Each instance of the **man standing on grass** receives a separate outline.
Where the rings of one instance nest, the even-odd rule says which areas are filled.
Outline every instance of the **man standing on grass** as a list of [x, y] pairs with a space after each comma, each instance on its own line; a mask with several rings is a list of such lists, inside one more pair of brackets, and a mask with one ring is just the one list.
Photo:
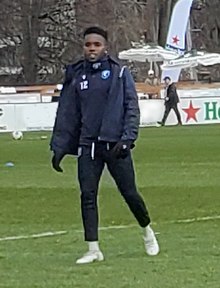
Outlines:
[[139, 113], [138, 100], [134, 82], [128, 69], [119, 65], [107, 52], [107, 32], [99, 27], [90, 27], [84, 31], [84, 59], [67, 67], [65, 80], [61, 94], [51, 141], [51, 149], [54, 153], [52, 160], [52, 166], [56, 171], [61, 172], [60, 162], [66, 154], [78, 155], [78, 176], [81, 192], [81, 209], [85, 240], [88, 244], [88, 252], [76, 261], [77, 265], [103, 260], [104, 256], [99, 247], [98, 238], [98, 211], [97, 198], [99, 181], [105, 165], [115, 181], [120, 192], [139, 224], [144, 230], [144, 238], [147, 255], [157, 255], [160, 250], [154, 233], [150, 225], [150, 218], [144, 202], [136, 188], [133, 164], [130, 151], [133, 147], [138, 134], [139, 120]]

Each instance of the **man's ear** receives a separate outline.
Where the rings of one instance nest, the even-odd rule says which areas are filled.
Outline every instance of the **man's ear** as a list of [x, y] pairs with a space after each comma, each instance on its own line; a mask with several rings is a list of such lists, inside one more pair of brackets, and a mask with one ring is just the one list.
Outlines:
[[106, 41], [105, 46], [105, 54], [108, 54], [108, 47], [109, 49], [108, 44]]

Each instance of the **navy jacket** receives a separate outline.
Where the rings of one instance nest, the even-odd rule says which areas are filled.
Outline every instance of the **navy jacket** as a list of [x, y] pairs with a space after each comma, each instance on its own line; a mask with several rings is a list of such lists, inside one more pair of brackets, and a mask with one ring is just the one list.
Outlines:
[[[112, 74], [111, 88], [110, 88], [101, 126], [99, 140], [109, 142], [116, 142], [120, 140], [130, 140], [134, 141], [137, 140], [140, 115], [138, 103], [138, 99], [133, 79], [127, 67], [121, 67], [117, 61], [109, 57]], [[52, 151], [61, 151], [65, 154], [77, 155], [78, 151], [81, 124], [80, 100], [76, 91], [76, 78], [83, 72], [84, 66], [84, 61], [82, 60], [67, 66], [65, 78], [59, 101], [55, 122], [50, 145]]]

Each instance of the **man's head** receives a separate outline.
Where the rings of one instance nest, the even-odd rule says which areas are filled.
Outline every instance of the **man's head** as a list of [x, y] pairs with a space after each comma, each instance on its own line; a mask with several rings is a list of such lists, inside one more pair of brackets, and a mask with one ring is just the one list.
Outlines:
[[164, 80], [165, 84], [168, 85], [171, 83], [171, 78], [169, 76], [165, 76], [163, 80]]
[[106, 31], [101, 28], [97, 27], [93, 26], [95, 27], [90, 27], [85, 30], [84, 33], [84, 55], [87, 60], [91, 62], [95, 62], [104, 56], [107, 52], [107, 44], [108, 36]]
[[148, 73], [148, 77], [150, 78], [154, 78], [154, 71], [153, 70], [149, 70]]

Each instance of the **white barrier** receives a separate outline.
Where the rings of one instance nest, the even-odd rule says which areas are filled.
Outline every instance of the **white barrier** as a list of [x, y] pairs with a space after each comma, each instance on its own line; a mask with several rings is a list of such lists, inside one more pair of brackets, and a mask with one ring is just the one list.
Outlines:
[[[193, 97], [194, 98], [180, 98], [180, 103], [178, 104], [183, 124], [185, 125], [206, 124], [211, 124], [220, 123], [220, 97], [197, 98]], [[164, 111], [164, 105], [163, 100], [139, 100], [141, 115], [141, 126], [152, 126], [156, 125], [156, 122], [162, 119]], [[175, 113], [172, 109], [165, 124], [167, 125], [174, 125], [178, 124]]]
[[[8, 132], [17, 130], [26, 131], [52, 130], [54, 123], [57, 106], [57, 102], [52, 103], [36, 103], [14, 104], [0, 104], [0, 132]], [[183, 125], [200, 124], [207, 124], [220, 123], [220, 96], [218, 97], [188, 97], [190, 98], [184, 97], [180, 99], [179, 108], [181, 114]], [[161, 121], [164, 111], [164, 101], [161, 99], [153, 99], [149, 100], [139, 100], [139, 103], [141, 115], [140, 126], [155, 126], [157, 121]], [[165, 125], [173, 125], [177, 124], [176, 116], [172, 110]]]
[[7, 104], [24, 103], [38, 103], [42, 102], [40, 93], [16, 93], [12, 94], [8, 93], [10, 94], [1, 94], [0, 97], [0, 105], [3, 104]]
[[0, 132], [7, 132], [19, 130], [20, 131], [31, 131], [48, 130], [52, 130], [54, 123], [55, 116], [57, 108], [57, 103], [35, 103], [37, 104], [29, 103], [24, 104], [0, 104]]

